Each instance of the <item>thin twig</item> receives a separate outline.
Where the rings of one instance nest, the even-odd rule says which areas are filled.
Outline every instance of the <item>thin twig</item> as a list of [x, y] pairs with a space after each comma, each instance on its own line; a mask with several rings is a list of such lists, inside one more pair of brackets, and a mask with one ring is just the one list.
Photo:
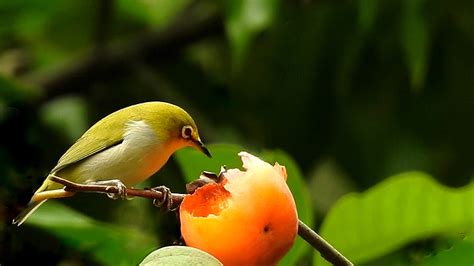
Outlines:
[[309, 227], [300, 220], [298, 222], [298, 234], [306, 241], [312, 246], [320, 252], [323, 258], [334, 265], [339, 266], [350, 266], [354, 265], [337, 250], [330, 244]]
[[221, 16], [216, 11], [206, 16], [195, 16], [193, 6], [188, 9], [184, 10], [182, 15], [178, 16], [176, 20], [164, 29], [153, 32], [145, 33], [130, 41], [109, 43], [102, 51], [99, 56], [95, 49], [82, 57], [76, 59], [72, 62], [52, 71], [34, 73], [24, 78], [26, 82], [38, 86], [42, 89], [42, 96], [39, 100], [49, 99], [55, 96], [67, 93], [79, 91], [89, 87], [87, 85], [99, 80], [106, 80], [109, 78], [116, 78], [118, 73], [128, 72], [131, 67], [129, 63], [138, 60], [144, 60], [148, 62], [155, 62], [157, 61], [162, 63], [181, 50], [185, 47], [197, 41], [214, 36], [223, 34], [224, 30]]
[[[298, 222], [298, 234], [313, 247], [321, 253], [322, 257], [334, 265], [339, 266], [352, 266], [353, 264], [325, 240], [309, 227], [300, 220]], [[85, 192], [108, 193], [119, 193], [119, 188], [114, 186], [100, 185], [86, 185], [78, 184], [56, 176], [49, 176], [50, 180], [61, 184], [65, 186], [65, 190], [73, 192]], [[149, 190], [133, 189], [127, 188], [125, 193], [129, 196], [144, 197], [144, 198], [155, 199], [159, 201], [163, 200], [164, 196], [162, 192], [154, 190]], [[172, 206], [178, 206], [184, 198], [185, 194], [171, 193]]]
[[[115, 186], [101, 185], [88, 185], [78, 184], [62, 178], [55, 176], [49, 176], [50, 180], [61, 184], [66, 186], [65, 190], [73, 192], [84, 192], [107, 193], [119, 193], [119, 188]], [[151, 199], [163, 200], [164, 196], [162, 192], [154, 190], [148, 189], [138, 189], [126, 188], [126, 194], [127, 196], [148, 198]], [[176, 206], [180, 204], [184, 198], [185, 194], [171, 193], [171, 197], [172, 205]]]

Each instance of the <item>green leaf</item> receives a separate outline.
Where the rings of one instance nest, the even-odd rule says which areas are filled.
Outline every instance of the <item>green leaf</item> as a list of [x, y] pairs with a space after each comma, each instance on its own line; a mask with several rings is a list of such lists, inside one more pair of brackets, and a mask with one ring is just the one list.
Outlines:
[[131, 17], [148, 24], [154, 27], [160, 27], [165, 25], [171, 21], [181, 10], [189, 4], [190, 0], [176, 0], [172, 1], [166, 0], [119, 0], [117, 4], [119, 14], [123, 14], [127, 16]]
[[48, 102], [40, 111], [40, 115], [44, 122], [59, 132], [65, 132], [66, 135], [71, 142], [76, 140], [88, 127], [86, 104], [82, 98], [73, 96], [67, 96]]
[[227, 0], [225, 3], [225, 8], [226, 20], [225, 22], [227, 34], [229, 39], [233, 56], [234, 65], [239, 69], [251, 42], [260, 32], [268, 28], [274, 22], [280, 1], [278, 0]]
[[12, 109], [11, 110], [10, 105], [17, 103], [23, 103], [35, 99], [39, 94], [37, 89], [36, 91], [33, 87], [25, 86], [14, 81], [1, 75], [0, 76], [0, 122], [4, 121], [11, 113]]
[[7, 105], [16, 102], [20, 102], [29, 100], [33, 99], [39, 95], [39, 91], [32, 87], [26, 86], [19, 83], [9, 78], [7, 78], [0, 74], [0, 104], [4, 104]]
[[415, 92], [419, 91], [424, 84], [424, 82], [427, 70], [427, 65], [429, 45], [429, 26], [423, 13], [425, 2], [424, 0], [404, 0], [404, 13], [402, 17], [402, 45], [404, 49], [409, 70], [410, 71], [411, 87]]
[[[276, 162], [286, 167], [288, 177], [287, 182], [295, 200], [298, 212], [298, 218], [306, 224], [311, 227], [314, 225], [314, 216], [312, 210], [313, 208], [308, 189], [300, 169], [294, 160], [289, 155], [284, 152], [279, 150], [273, 151], [264, 151], [261, 155], [262, 159], [272, 164]], [[311, 246], [302, 239], [298, 237], [295, 242], [295, 243], [291, 249], [279, 263], [281, 265], [296, 265], [299, 260], [310, 250]]]
[[416, 261], [414, 261], [414, 254], [403, 249], [401, 249], [381, 257], [366, 263], [358, 264], [361, 266], [379, 266], [383, 265], [396, 266], [406, 266], [408, 265], [413, 266], [417, 265]]
[[195, 248], [184, 246], [167, 246], [169, 247], [164, 247], [157, 250], [148, 255], [140, 264], [141, 266], [164, 265], [174, 266], [185, 265], [202, 265], [217, 266], [224, 265], [211, 255], [205, 252]]
[[463, 265], [470, 266], [474, 265], [474, 243], [472, 239], [467, 239], [465, 240], [456, 242], [451, 248], [447, 249], [425, 259], [420, 266], [436, 266], [455, 265], [459, 265], [459, 266]]
[[376, 18], [377, 12], [377, 8], [378, 0], [360, 0], [356, 3], [358, 3], [359, 13], [358, 12], [359, 27], [362, 32], [366, 32], [370, 30], [372, 27]]
[[[208, 145], [213, 157], [211, 161], [199, 152], [192, 149], [185, 149], [177, 152], [175, 156], [187, 182], [190, 182], [198, 178], [201, 172], [205, 170], [215, 172], [219, 172], [221, 166], [225, 165], [229, 168], [241, 168], [242, 163], [238, 155], [240, 151], [246, 150], [238, 145], [218, 144]], [[282, 151], [263, 151], [260, 155], [263, 159], [270, 163], [277, 162], [286, 167], [288, 176], [287, 182], [295, 200], [297, 206], [299, 219], [303, 221], [311, 227], [314, 223], [311, 202], [307, 188], [301, 172], [295, 161], [288, 155]], [[282, 265], [291, 265], [296, 263], [303, 255], [309, 251], [310, 246], [301, 239], [298, 238], [289, 253], [285, 256], [281, 262]]]
[[245, 149], [237, 145], [225, 144], [212, 144], [207, 147], [212, 155], [212, 159], [205, 156], [200, 152], [191, 148], [179, 150], [174, 155], [184, 175], [186, 182], [190, 182], [199, 178], [200, 174], [204, 171], [209, 171], [219, 173], [221, 166], [225, 166], [228, 168], [241, 168], [242, 162], [237, 154]]
[[[437, 183], [428, 175], [418, 172], [408, 172], [390, 178], [361, 194], [349, 194], [340, 199], [329, 212], [321, 227], [320, 234], [332, 245], [353, 262], [357, 264], [363, 263], [387, 254], [413, 241], [439, 234], [450, 233], [468, 232], [473, 230], [474, 216], [472, 209], [472, 201], [474, 197], [474, 183], [459, 189], [448, 188]], [[317, 266], [329, 264], [316, 252], [315, 261]]]
[[44, 204], [27, 220], [26, 224], [41, 228], [59, 238], [64, 245], [82, 252], [90, 254], [99, 262], [104, 265], [135, 265], [139, 263], [145, 255], [158, 245], [156, 238], [133, 229], [113, 225], [97, 221], [59, 203], [53, 201], [49, 201]]
[[27, 0], [23, 1], [13, 1], [21, 3], [13, 10], [14, 14], [12, 20], [3, 21], [0, 17], [0, 23], [8, 23], [13, 31], [14, 37], [28, 44], [24, 48], [28, 55], [31, 56], [33, 70], [39, 74], [44, 71], [46, 71], [51, 67], [63, 64], [70, 58], [80, 54], [91, 45], [91, 38], [87, 37], [91, 35], [91, 29], [95, 28], [96, 6], [94, 2], [82, 1], [66, 1], [43, 3], [32, 0]]

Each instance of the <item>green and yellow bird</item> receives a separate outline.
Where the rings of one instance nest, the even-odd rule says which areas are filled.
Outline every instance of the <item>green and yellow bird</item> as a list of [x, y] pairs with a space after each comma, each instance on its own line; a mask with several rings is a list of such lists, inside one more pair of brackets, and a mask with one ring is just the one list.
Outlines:
[[145, 180], [158, 171], [176, 150], [189, 146], [194, 147], [210, 157], [210, 153], [201, 141], [197, 127], [191, 116], [183, 109], [173, 104], [162, 102], [147, 102], [124, 108], [113, 113], [100, 120], [89, 129], [68, 149], [48, 175], [42, 185], [33, 195], [26, 209], [14, 219], [13, 223], [19, 226], [43, 203], [48, 199], [68, 197], [75, 193], [64, 190], [64, 186], [50, 180], [49, 176], [57, 176], [81, 184], [97, 184], [114, 185], [123, 188], [132, 186]]

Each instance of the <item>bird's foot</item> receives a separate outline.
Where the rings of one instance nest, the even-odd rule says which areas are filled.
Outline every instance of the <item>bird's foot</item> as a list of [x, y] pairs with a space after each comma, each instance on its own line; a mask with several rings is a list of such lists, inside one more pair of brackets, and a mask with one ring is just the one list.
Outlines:
[[94, 185], [102, 185], [106, 186], [115, 187], [119, 190], [118, 191], [113, 193], [107, 193], [107, 197], [114, 199], [126, 199], [127, 197], [127, 188], [123, 183], [122, 181], [117, 179], [112, 179], [114, 180], [95, 181], [91, 182], [87, 182], [87, 184]]
[[153, 204], [158, 207], [165, 211], [175, 211], [179, 207], [173, 208], [173, 205], [172, 194], [169, 188], [165, 186], [157, 186], [159, 187], [150, 188], [150, 190], [158, 192], [161, 192], [163, 196], [161, 200], [155, 199], [153, 200]]

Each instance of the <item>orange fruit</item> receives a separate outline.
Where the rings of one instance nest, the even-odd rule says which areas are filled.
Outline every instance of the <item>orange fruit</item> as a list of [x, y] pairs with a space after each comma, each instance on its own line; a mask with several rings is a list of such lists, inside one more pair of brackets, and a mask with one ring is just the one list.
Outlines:
[[180, 206], [181, 233], [187, 245], [200, 249], [216, 257], [225, 265], [275, 265], [286, 253], [291, 248], [297, 233], [298, 221], [295, 203], [291, 193], [286, 183], [286, 171], [284, 167], [277, 164], [273, 166], [246, 152], [238, 153], [243, 162], [244, 172], [234, 168], [226, 171], [222, 182], [209, 184], [197, 189], [192, 195], [187, 195]]

